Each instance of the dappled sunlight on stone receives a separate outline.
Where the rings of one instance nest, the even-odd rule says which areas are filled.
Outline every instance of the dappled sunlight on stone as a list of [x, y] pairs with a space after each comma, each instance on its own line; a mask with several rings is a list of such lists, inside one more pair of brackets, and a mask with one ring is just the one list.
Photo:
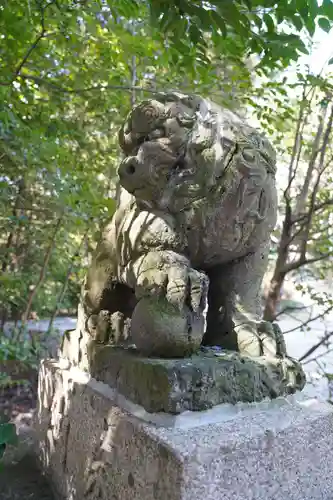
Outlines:
[[74, 500], [184, 500], [191, 498], [278, 500], [288, 498], [305, 500], [307, 493], [320, 491], [317, 481], [325, 476], [326, 484], [332, 486], [331, 470], [322, 464], [333, 444], [333, 434], [325, 443], [321, 438], [331, 426], [331, 407], [315, 400], [308, 402], [299, 392], [305, 386], [305, 374], [299, 362], [288, 355], [285, 341], [279, 325], [261, 320], [260, 288], [267, 264], [270, 234], [276, 221], [275, 153], [269, 142], [234, 114], [202, 98], [171, 92], [143, 102], [129, 114], [119, 137], [126, 156], [119, 167], [121, 189], [116, 212], [104, 231], [83, 284], [76, 328], [65, 333], [59, 352], [60, 361], [44, 360], [40, 370], [40, 389], [39, 402], [37, 424], [41, 464], [60, 494]]

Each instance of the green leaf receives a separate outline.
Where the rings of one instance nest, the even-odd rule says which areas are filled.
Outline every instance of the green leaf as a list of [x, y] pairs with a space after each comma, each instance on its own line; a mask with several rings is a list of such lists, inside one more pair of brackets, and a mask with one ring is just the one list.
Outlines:
[[202, 34], [201, 32], [196, 25], [192, 24], [191, 25], [189, 29], [189, 32], [191, 40], [194, 44], [196, 44], [200, 41]]
[[13, 445], [17, 444], [18, 438], [16, 431], [16, 427], [15, 424], [11, 423], [1, 423], [0, 426], [0, 445], [4, 445], [2, 444], [9, 445], [7, 444]]
[[275, 27], [274, 22], [271, 16], [267, 13], [265, 13], [263, 17], [263, 19], [267, 27], [267, 29], [269, 33], [273, 33], [275, 31]]
[[254, 13], [253, 18], [255, 23], [258, 28], [261, 29], [263, 21], [261, 17], [255, 14]]
[[227, 30], [225, 22], [222, 16], [215, 11], [211, 9], [210, 14], [213, 21], [216, 25], [221, 31], [223, 37], [226, 38], [227, 34]]
[[305, 23], [307, 29], [310, 35], [313, 36], [315, 32], [316, 27], [314, 18], [310, 17], [308, 17]]
[[298, 29], [296, 30], [301, 31], [303, 28], [303, 23], [302, 18], [298, 15], [294, 15], [292, 19], [294, 26]]
[[323, 14], [327, 16], [329, 18], [327, 19], [333, 20], [333, 4], [332, 0], [323, 0], [322, 6], [321, 10], [322, 9]]
[[252, 6], [252, 0], [243, 0], [249, 10], [251, 11], [253, 7]]
[[301, 16], [304, 19], [305, 23], [308, 17], [309, 13], [308, 5], [306, 0], [296, 0], [296, 7], [297, 11]]
[[318, 24], [322, 30], [323, 28], [323, 30], [328, 33], [331, 29], [331, 25], [330, 21], [326, 18], [324, 17], [320, 17], [318, 20]]

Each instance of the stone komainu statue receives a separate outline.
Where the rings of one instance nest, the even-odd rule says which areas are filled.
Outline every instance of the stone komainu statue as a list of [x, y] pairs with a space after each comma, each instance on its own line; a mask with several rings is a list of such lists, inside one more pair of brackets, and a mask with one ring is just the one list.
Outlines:
[[119, 135], [119, 141], [125, 156], [118, 169], [120, 183], [116, 212], [104, 232], [83, 286], [77, 328], [78, 363], [87, 364], [95, 343], [105, 343], [122, 346], [134, 345], [143, 354], [164, 357], [183, 357], [197, 351], [201, 344], [211, 346], [216, 345], [251, 356], [285, 356], [285, 346], [279, 328], [260, 320], [261, 310], [260, 290], [268, 258], [270, 234], [276, 222], [277, 198], [275, 183], [276, 161], [275, 153], [268, 140], [234, 114], [203, 98], [175, 93], [166, 93], [141, 103], [131, 110]]

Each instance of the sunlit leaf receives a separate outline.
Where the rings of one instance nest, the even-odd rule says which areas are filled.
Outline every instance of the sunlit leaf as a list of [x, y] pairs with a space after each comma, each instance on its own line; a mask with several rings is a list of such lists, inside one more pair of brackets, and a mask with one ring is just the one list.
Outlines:
[[331, 29], [331, 25], [330, 21], [326, 18], [324, 17], [320, 17], [318, 20], [318, 24], [322, 30], [323, 29], [325, 32], [329, 32]]

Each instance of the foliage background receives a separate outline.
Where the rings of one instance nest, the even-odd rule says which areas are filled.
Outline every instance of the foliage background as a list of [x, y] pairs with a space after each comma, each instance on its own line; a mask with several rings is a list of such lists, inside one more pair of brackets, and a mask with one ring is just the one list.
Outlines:
[[[315, 0], [246, 0], [223, 2], [140, 0], [81, 1], [69, 0], [4, 0], [0, 6], [0, 232], [0, 328], [9, 320], [26, 320], [34, 315], [49, 316], [75, 310], [81, 281], [102, 227], [114, 211], [115, 172], [119, 158], [117, 131], [131, 105], [159, 90], [174, 89], [206, 95], [243, 115], [253, 118], [275, 143], [292, 184], [281, 187], [281, 216], [275, 234], [272, 267], [283, 280], [277, 288], [272, 280], [265, 297], [273, 306], [271, 318], [275, 317], [288, 266], [291, 273], [306, 265], [317, 278], [323, 277], [332, 263], [332, 212], [331, 195], [332, 175], [330, 139], [323, 148], [325, 129], [331, 138], [330, 105], [332, 86], [329, 78], [303, 71], [297, 74], [297, 81], [288, 81], [283, 71], [311, 49], [311, 40], [317, 26], [328, 32], [333, 21], [333, 3], [326, 0], [319, 6]], [[325, 203], [324, 210], [310, 214], [311, 200], [322, 155], [328, 165], [316, 189], [315, 204]], [[283, 230], [286, 216], [292, 210], [293, 217], [290, 228], [292, 239], [286, 247]], [[302, 183], [314, 154], [315, 158], [306, 193]], [[302, 211], [293, 203], [303, 193]], [[305, 217], [309, 223], [303, 227], [294, 218]], [[302, 265], [296, 268], [294, 263], [302, 257]], [[325, 117], [322, 111], [325, 100]]]

